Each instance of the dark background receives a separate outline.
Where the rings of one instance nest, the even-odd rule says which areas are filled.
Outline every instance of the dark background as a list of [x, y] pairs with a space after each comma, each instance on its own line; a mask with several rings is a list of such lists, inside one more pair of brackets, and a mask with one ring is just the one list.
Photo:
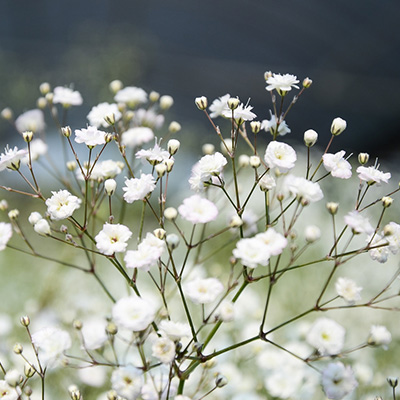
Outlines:
[[[301, 139], [305, 129], [313, 128], [320, 134], [321, 144], [327, 142], [332, 119], [339, 115], [348, 121], [348, 128], [336, 142], [331, 150], [368, 151], [374, 157], [395, 158], [399, 148], [399, 98], [400, 80], [399, 63], [400, 35], [399, 30], [400, 2], [396, 0], [333, 0], [329, 1], [317, 0], [298, 1], [226, 0], [181, 1], [175, 0], [80, 0], [59, 1], [49, 0], [1, 0], [0, 8], [0, 108], [11, 106], [16, 114], [35, 107], [39, 83], [47, 80], [52, 86], [73, 84], [82, 94], [85, 104], [73, 110], [72, 117], [83, 122], [92, 105], [111, 100], [107, 85], [113, 79], [121, 79], [125, 85], [134, 85], [172, 95], [175, 100], [173, 115], [184, 127], [182, 134], [205, 135], [213, 132], [192, 101], [196, 96], [205, 95], [211, 100], [228, 92], [246, 102], [249, 97], [260, 120], [269, 117], [270, 98], [265, 89], [264, 72], [291, 73], [302, 79], [307, 76], [314, 80], [312, 87], [300, 99], [286, 120], [292, 130], [290, 140]], [[0, 121], [1, 143], [5, 143], [13, 132], [4, 121]]]

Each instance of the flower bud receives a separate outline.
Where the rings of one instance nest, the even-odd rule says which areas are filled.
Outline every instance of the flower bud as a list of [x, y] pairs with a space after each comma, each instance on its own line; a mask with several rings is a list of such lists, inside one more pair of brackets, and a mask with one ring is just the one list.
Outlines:
[[216, 387], [221, 388], [227, 385], [228, 383], [228, 382], [227, 378], [223, 375], [219, 373], [218, 372], [215, 379], [215, 383]]
[[261, 164], [261, 161], [259, 156], [253, 155], [254, 156], [250, 156], [249, 160], [250, 166], [254, 168], [258, 168]]
[[229, 109], [234, 110], [239, 106], [240, 102], [239, 98], [234, 98], [232, 97], [228, 99], [227, 104], [229, 108]]
[[22, 381], [23, 379], [19, 372], [17, 370], [13, 369], [14, 370], [9, 370], [5, 375], [5, 380], [8, 384], [10, 386], [14, 388], [19, 385]]
[[160, 228], [153, 230], [153, 234], [159, 239], [162, 240], [164, 239], [166, 235], [166, 231], [164, 229]]
[[173, 103], [174, 105], [174, 101], [172, 97], [173, 96], [167, 95], [162, 95], [159, 100], [160, 104], [160, 108], [163, 110], [167, 110], [172, 107]]
[[308, 77], [304, 79], [302, 83], [303, 87], [306, 89], [307, 89], [312, 85], [313, 81], [309, 78]]
[[80, 330], [82, 329], [83, 325], [81, 320], [76, 319], [76, 320], [73, 321], [73, 328], [79, 331]]
[[170, 173], [171, 172], [174, 165], [174, 160], [172, 159], [168, 159], [164, 161], [164, 165], [165, 164], [167, 169], [167, 173]]
[[8, 216], [10, 219], [11, 220], [16, 220], [19, 216], [19, 211], [18, 209], [14, 209], [9, 211]]
[[393, 388], [397, 387], [398, 383], [398, 378], [396, 377], [388, 377], [387, 380], [388, 384]]
[[6, 211], [8, 208], [8, 202], [4, 199], [3, 198], [0, 202], [0, 211]]
[[26, 143], [30, 143], [32, 141], [33, 137], [33, 132], [31, 131], [26, 131], [22, 133], [23, 138]]
[[112, 196], [115, 192], [117, 184], [115, 180], [113, 179], [107, 179], [104, 183], [104, 187], [105, 191], [108, 196]]
[[272, 189], [276, 186], [276, 182], [273, 176], [268, 174], [266, 174], [258, 181], [261, 191], [265, 192]]
[[326, 206], [328, 210], [331, 215], [335, 215], [337, 212], [339, 204], [335, 202], [328, 202]]
[[152, 103], [153, 101], [153, 103], [158, 101], [160, 97], [160, 94], [159, 93], [155, 91], [151, 91], [149, 94], [149, 98]]
[[106, 327], [106, 332], [111, 335], [116, 335], [118, 332], [118, 328], [116, 324], [112, 322], [109, 322]]
[[110, 91], [114, 94], [115, 94], [123, 88], [123, 83], [119, 80], [114, 80], [110, 82], [109, 87]]
[[195, 103], [199, 110], [205, 110], [206, 109], [208, 105], [208, 101], [207, 97], [203, 96], [195, 98]]
[[159, 178], [163, 177], [164, 175], [167, 171], [167, 167], [165, 163], [160, 163], [156, 165], [155, 166], [154, 168]]
[[35, 370], [30, 364], [26, 363], [24, 366], [24, 375], [28, 378], [30, 378], [35, 374]]
[[390, 236], [394, 234], [395, 232], [393, 226], [389, 224], [388, 224], [384, 226], [383, 231], [384, 236]]
[[231, 153], [233, 149], [233, 145], [232, 140], [231, 138], [224, 138], [223, 140], [223, 144], [222, 141], [220, 146], [223, 154], [228, 154], [229, 151]]
[[257, 121], [251, 121], [250, 124], [251, 129], [254, 134], [260, 133], [259, 132], [261, 128], [261, 122]]
[[72, 132], [71, 128], [69, 127], [71, 126], [67, 126], [65, 127], [61, 127], [61, 131], [62, 135], [66, 137], [67, 138], [69, 138], [71, 136]]
[[215, 151], [215, 147], [214, 145], [210, 143], [207, 143], [202, 146], [202, 151], [204, 155], [212, 155]]
[[47, 220], [45, 219], [40, 219], [34, 226], [34, 230], [40, 235], [44, 236], [51, 235], [51, 229], [49, 224]]
[[74, 171], [77, 167], [77, 165], [76, 161], [72, 160], [66, 163], [66, 166], [69, 171]]
[[23, 390], [25, 395], [28, 396], [28, 399], [30, 395], [31, 396], [33, 392], [32, 388], [29, 386], [25, 386]]
[[39, 87], [40, 93], [44, 96], [51, 91], [51, 87], [49, 83], [47, 82], [43, 82]]
[[117, 394], [114, 390], [110, 390], [107, 394], [107, 400], [116, 400], [118, 399], [118, 395]]
[[179, 237], [175, 234], [170, 234], [166, 236], [166, 242], [169, 248], [172, 250], [176, 249], [179, 245], [180, 241]]
[[174, 220], [176, 219], [178, 215], [178, 211], [173, 207], [169, 207], [164, 210], [164, 217], [168, 220]]
[[30, 319], [29, 316], [23, 316], [20, 318], [20, 322], [22, 326], [27, 327], [28, 327], [30, 323]]
[[81, 392], [80, 393], [79, 389], [74, 389], [70, 391], [70, 394], [71, 400], [80, 400], [82, 399]]
[[265, 81], [266, 81], [273, 76], [273, 73], [271, 71], [267, 71], [264, 73], [264, 77]]
[[305, 238], [308, 243], [312, 243], [320, 239], [321, 235], [321, 231], [317, 226], [311, 225], [312, 226], [307, 226], [305, 229]]
[[31, 225], [35, 225], [39, 220], [43, 218], [41, 214], [38, 212], [32, 212], [28, 218], [28, 220]]
[[45, 109], [47, 105], [47, 101], [45, 97], [40, 97], [38, 98], [36, 103], [38, 108], [41, 109]]
[[238, 159], [238, 163], [239, 167], [243, 168], [249, 166], [250, 164], [250, 157], [248, 155], [244, 154], [241, 154]]
[[104, 117], [105, 122], [112, 126], [115, 124], [115, 115], [116, 114], [112, 113], [107, 115]]
[[233, 215], [231, 219], [229, 225], [232, 228], [237, 228], [243, 225], [244, 222], [243, 221], [238, 215]]
[[180, 131], [182, 127], [181, 128], [181, 124], [176, 121], [172, 121], [170, 124], [168, 129], [170, 133], [176, 133]]
[[318, 138], [318, 136], [317, 132], [311, 129], [310, 129], [304, 132], [304, 142], [307, 147], [313, 147], [316, 142]]
[[340, 134], [346, 129], [347, 125], [346, 121], [339, 117], [338, 117], [334, 119], [331, 126], [331, 131], [332, 135], [336, 136]]
[[8, 108], [4, 108], [1, 112], [1, 117], [6, 120], [12, 120], [13, 118], [13, 110], [12, 112], [11, 108], [7, 107]]
[[393, 198], [392, 198], [388, 196], [384, 196], [381, 200], [384, 208], [386, 208], [390, 207], [393, 202]]
[[16, 354], [21, 354], [23, 351], [23, 347], [20, 343], [16, 343], [13, 348], [13, 352]]
[[359, 153], [358, 158], [358, 160], [361, 165], [365, 165], [369, 160], [369, 154], [367, 153]]
[[46, 101], [50, 104], [52, 104], [54, 96], [55, 95], [51, 92], [50, 92], [46, 94], [45, 97]]
[[179, 149], [180, 145], [180, 143], [179, 141], [175, 139], [171, 139], [170, 141], [169, 139], [167, 146], [169, 154], [172, 155], [176, 154]]

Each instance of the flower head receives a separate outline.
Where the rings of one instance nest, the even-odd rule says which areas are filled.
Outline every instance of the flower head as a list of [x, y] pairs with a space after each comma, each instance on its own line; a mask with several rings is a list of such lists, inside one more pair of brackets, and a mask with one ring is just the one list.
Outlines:
[[151, 149], [146, 150], [142, 149], [136, 153], [136, 157], [137, 159], [146, 160], [152, 165], [154, 165], [162, 162], [170, 158], [170, 155], [168, 151], [161, 148], [156, 141], [155, 146]]
[[39, 132], [43, 131], [46, 125], [45, 124], [43, 111], [39, 109], [34, 109], [25, 112], [18, 117], [15, 121], [15, 125], [17, 130], [21, 133], [26, 131]]
[[294, 167], [297, 159], [296, 152], [292, 147], [285, 143], [273, 141], [268, 144], [264, 157], [264, 159], [267, 164], [269, 168], [278, 168], [282, 173], [286, 172]]
[[333, 320], [324, 317], [318, 319], [315, 321], [307, 335], [307, 342], [312, 346], [318, 350], [321, 355], [334, 355], [338, 354], [342, 350], [344, 342], [345, 333], [345, 329], [340, 325]]
[[130, 238], [132, 236], [132, 232], [125, 225], [119, 224], [113, 224], [105, 223], [102, 230], [99, 232], [95, 238], [96, 244], [97, 249], [102, 253], [106, 255], [111, 255], [117, 252], [124, 252], [127, 246], [127, 242]]
[[209, 108], [210, 112], [210, 116], [211, 118], [215, 118], [219, 116], [222, 116], [224, 112], [229, 110], [229, 108], [227, 104], [228, 99], [232, 97], [228, 94], [227, 94], [223, 96], [218, 98], [213, 101]]
[[190, 197], [185, 199], [184, 199], [183, 203], [178, 207], [178, 211], [182, 218], [194, 224], [201, 223], [206, 223], [212, 221], [216, 219], [218, 215], [218, 210], [214, 203], [207, 199], [203, 198], [198, 195], [194, 195]]
[[285, 187], [294, 195], [296, 196], [299, 201], [310, 203], [318, 201], [323, 198], [323, 193], [318, 183], [310, 181], [302, 177], [297, 177], [292, 175], [288, 175], [284, 182]]
[[10, 223], [0, 222], [0, 251], [4, 250], [5, 249], [8, 242], [11, 238], [13, 233], [12, 226]]
[[125, 399], [130, 400], [136, 400], [140, 396], [143, 384], [143, 374], [141, 370], [129, 364], [128, 366], [115, 369], [112, 374], [111, 379], [111, 385], [118, 395]]
[[71, 106], [78, 106], [82, 104], [83, 100], [80, 93], [77, 91], [73, 91], [72, 89], [65, 87], [64, 87], [59, 86], [54, 88], [53, 104], [54, 103], [55, 104], [59, 103], [66, 107]]
[[109, 116], [113, 114], [115, 121], [118, 121], [122, 115], [118, 108], [116, 103], [111, 104], [104, 102], [93, 107], [87, 116], [90, 125], [96, 127], [96, 128], [103, 127], [105, 128], [109, 126], [109, 122], [106, 122], [105, 117]]
[[279, 136], [283, 136], [291, 132], [291, 130], [288, 126], [285, 120], [281, 121], [280, 120], [279, 127], [276, 126], [278, 126], [278, 122], [276, 117], [270, 110], [271, 119], [269, 120], [263, 120], [261, 124], [261, 129], [263, 129], [267, 132], [269, 132], [273, 135]]
[[345, 300], [349, 304], [351, 305], [362, 298], [360, 294], [362, 287], [358, 287], [356, 283], [352, 280], [348, 278], [339, 277], [336, 282], [335, 286], [337, 294]]
[[152, 355], [160, 361], [161, 363], [168, 364], [174, 360], [176, 352], [175, 344], [172, 340], [165, 336], [161, 336], [154, 340], [152, 347]]
[[344, 157], [345, 151], [341, 151], [334, 154], [327, 153], [323, 155], [323, 164], [326, 170], [331, 173], [332, 176], [343, 179], [349, 179], [351, 176], [351, 169], [352, 169], [351, 165]]
[[368, 167], [360, 166], [357, 169], [358, 176], [362, 181], [366, 181], [368, 184], [372, 184], [376, 183], [379, 185], [383, 182], [388, 184], [388, 180], [392, 177], [390, 173], [384, 173], [380, 171], [376, 168], [371, 166], [372, 167]]
[[281, 95], [289, 91], [293, 88], [299, 89], [300, 88], [295, 84], [300, 83], [296, 76], [290, 74], [286, 74], [282, 75], [273, 73], [272, 76], [268, 77], [267, 82], [268, 86], [266, 87], [267, 91], [275, 90]]
[[8, 146], [5, 148], [5, 152], [0, 155], [0, 171], [2, 171], [6, 169], [7, 168], [11, 170], [18, 170], [20, 166], [21, 160], [22, 159], [28, 154], [27, 150], [18, 150], [17, 146], [12, 149], [9, 149]]
[[351, 228], [354, 233], [366, 233], [370, 235], [374, 232], [374, 229], [370, 223], [368, 218], [363, 216], [356, 210], [352, 210], [354, 211], [349, 212], [344, 218], [345, 223]]
[[156, 183], [154, 177], [150, 174], [143, 174], [143, 172], [139, 178], [134, 178], [126, 179], [125, 184], [126, 185], [123, 189], [124, 193], [123, 197], [126, 202], [131, 203], [137, 200], [142, 200], [150, 193], [155, 189]]
[[142, 88], [134, 87], [125, 87], [117, 92], [114, 98], [115, 101], [118, 102], [125, 103], [132, 107], [136, 106], [138, 104], [147, 102], [147, 94]]
[[187, 297], [193, 302], [197, 304], [206, 304], [214, 302], [219, 295], [223, 292], [224, 288], [223, 284], [219, 280], [215, 278], [208, 278], [204, 279], [199, 279], [187, 282], [184, 285], [184, 290]]
[[133, 127], [122, 133], [121, 141], [123, 145], [132, 148], [138, 147], [144, 144], [149, 142], [154, 139], [154, 133], [152, 129], [148, 127]]
[[322, 372], [322, 383], [323, 389], [328, 399], [337, 400], [343, 399], [346, 395], [350, 393], [356, 388], [358, 384], [354, 376], [354, 374], [350, 366], [344, 366], [344, 364], [340, 362], [330, 363]]
[[[250, 121], [257, 117], [252, 111], [253, 107], [249, 105], [244, 105], [242, 102], [237, 108], [233, 110], [233, 117], [238, 124], [240, 124], [244, 122], [245, 121]], [[222, 111], [222, 116], [223, 116], [227, 118], [231, 118], [232, 116], [232, 110], [228, 109]]]
[[57, 192], [52, 192], [52, 197], [47, 199], [45, 203], [48, 207], [47, 210], [52, 220], [60, 220], [68, 218], [72, 215], [74, 211], [80, 207], [81, 203], [81, 199], [73, 195], [66, 190], [60, 190]]
[[368, 339], [368, 343], [371, 345], [376, 346], [381, 346], [385, 349], [387, 349], [392, 339], [391, 333], [389, 332], [385, 326], [379, 325], [374, 325], [372, 326], [371, 326], [369, 335]]
[[88, 128], [87, 129], [75, 130], [75, 142], [80, 143], [85, 143], [87, 146], [92, 147], [99, 145], [105, 144], [105, 136], [107, 133], [103, 131], [98, 130], [95, 126], [88, 126]]

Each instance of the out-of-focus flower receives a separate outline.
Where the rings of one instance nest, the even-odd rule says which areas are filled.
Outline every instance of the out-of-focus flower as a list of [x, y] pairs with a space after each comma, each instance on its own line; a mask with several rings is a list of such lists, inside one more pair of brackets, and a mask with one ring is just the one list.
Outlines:
[[127, 103], [130, 107], [134, 107], [139, 104], [147, 102], [147, 94], [142, 88], [134, 87], [130, 87], [128, 86], [118, 91], [113, 99], [117, 102]]
[[84, 347], [89, 350], [93, 350], [101, 348], [108, 339], [106, 331], [106, 321], [102, 319], [98, 318], [92, 318], [89, 320], [84, 322], [81, 332], [82, 332], [83, 339], [84, 343]]
[[332, 319], [324, 318], [320, 318], [315, 321], [307, 335], [307, 342], [312, 346], [318, 350], [321, 355], [335, 355], [339, 354], [342, 349], [344, 344], [345, 330], [344, 328]]
[[0, 251], [4, 250], [5, 249], [8, 242], [11, 238], [13, 233], [12, 226], [10, 223], [0, 222]]
[[389, 332], [385, 326], [379, 325], [375, 325], [371, 326], [369, 335], [368, 340], [368, 344], [375, 346], [381, 346], [385, 349], [387, 349], [389, 344], [391, 343], [392, 339], [391, 333]]
[[72, 89], [65, 87], [64, 87], [59, 86], [54, 88], [54, 94], [52, 102], [55, 104], [59, 103], [66, 107], [71, 106], [78, 106], [82, 104], [83, 100], [81, 94], [77, 91], [73, 91]]
[[90, 125], [96, 127], [96, 128], [103, 127], [105, 128], [109, 126], [109, 122], [106, 122], [105, 118], [113, 114], [115, 121], [118, 121], [122, 115], [118, 108], [116, 103], [111, 104], [104, 102], [93, 107], [87, 116]]
[[223, 284], [216, 278], [207, 278], [203, 279], [198, 279], [184, 283], [184, 291], [187, 297], [193, 302], [197, 304], [206, 304], [214, 302], [221, 293], [223, 292], [224, 288]]
[[319, 239], [321, 236], [321, 232], [320, 228], [314, 225], [310, 225], [305, 228], [305, 238], [307, 242], [312, 243]]
[[203, 198], [198, 195], [194, 195], [190, 197], [185, 199], [184, 199], [182, 204], [178, 207], [178, 211], [182, 218], [194, 224], [201, 223], [206, 223], [212, 221], [216, 219], [218, 214], [218, 210], [214, 203], [207, 199]]
[[8, 145], [5, 149], [5, 152], [0, 155], [0, 171], [2, 171], [6, 169], [17, 170], [19, 169], [21, 161], [27, 154], [27, 150], [19, 150], [16, 146], [12, 149], [8, 148]]
[[45, 124], [43, 111], [39, 109], [34, 109], [25, 112], [18, 117], [15, 121], [15, 125], [17, 130], [21, 133], [27, 131], [31, 131], [35, 133], [44, 131], [46, 126]]
[[326, 395], [330, 399], [335, 400], [339, 400], [343, 399], [346, 395], [350, 393], [356, 388], [358, 384], [354, 376], [354, 374], [350, 366], [345, 366], [340, 361], [335, 363], [330, 363], [322, 372], [322, 383], [323, 389]]
[[367, 243], [370, 243], [370, 247], [376, 247], [374, 248], [369, 250], [368, 252], [371, 258], [381, 263], [385, 263], [386, 262], [388, 258], [390, 253], [388, 244], [389, 244], [388, 240], [384, 237], [378, 234], [374, 234], [374, 235], [371, 243], [371, 237], [370, 235], [367, 239]]
[[143, 384], [143, 374], [141, 370], [133, 366], [129, 365], [128, 366], [115, 369], [112, 374], [111, 379], [111, 385], [113, 389], [118, 395], [125, 399], [130, 400], [136, 400], [140, 396]]
[[152, 355], [156, 358], [161, 362], [165, 364], [169, 364], [174, 360], [176, 351], [175, 344], [172, 340], [165, 336], [161, 336], [154, 340], [152, 347]]
[[154, 133], [152, 129], [148, 127], [133, 127], [122, 133], [121, 140], [122, 144], [130, 148], [138, 147], [144, 144], [149, 142], [154, 139]]
[[374, 231], [374, 229], [370, 223], [368, 218], [360, 214], [357, 210], [352, 210], [354, 211], [349, 212], [344, 218], [345, 223], [351, 228], [354, 233], [365, 233], [371, 235]]
[[0, 399], [7, 400], [17, 400], [19, 399], [21, 395], [20, 390], [19, 388], [12, 387], [5, 381], [7, 380], [0, 380]]
[[190, 337], [191, 335], [190, 326], [186, 323], [176, 322], [169, 320], [162, 320], [158, 325], [159, 330], [162, 332], [172, 340], [174, 341], [182, 339], [184, 337]]
[[361, 295], [362, 287], [358, 287], [356, 283], [352, 280], [348, 278], [339, 277], [336, 282], [335, 287], [337, 294], [345, 300], [349, 304], [353, 304], [357, 301], [361, 299]]
[[318, 183], [310, 181], [302, 177], [298, 177], [291, 175], [289, 175], [285, 178], [284, 185], [292, 194], [296, 196], [299, 201], [304, 201], [310, 203], [318, 201], [323, 198], [323, 193]]

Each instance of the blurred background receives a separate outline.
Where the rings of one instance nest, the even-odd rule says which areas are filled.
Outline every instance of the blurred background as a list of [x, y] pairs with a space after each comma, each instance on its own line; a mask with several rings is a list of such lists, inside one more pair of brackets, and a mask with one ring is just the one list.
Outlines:
[[[52, 86], [73, 84], [82, 94], [85, 102], [82, 107], [74, 108], [71, 117], [76, 119], [78, 125], [86, 124], [86, 115], [92, 106], [102, 101], [112, 101], [107, 84], [114, 79], [120, 79], [125, 84], [172, 95], [175, 100], [173, 115], [183, 126], [183, 135], [212, 135], [212, 128], [192, 102], [196, 96], [206, 95], [210, 100], [228, 93], [246, 102], [249, 97], [259, 120], [269, 118], [270, 97], [265, 90], [264, 72], [291, 73], [302, 79], [308, 75], [314, 82], [311, 89], [302, 96], [286, 120], [292, 131], [289, 140], [302, 140], [303, 131], [313, 128], [321, 135], [321, 147], [330, 137], [329, 129], [332, 119], [339, 115], [348, 121], [348, 129], [333, 146], [331, 150], [368, 151], [374, 157], [396, 158], [399, 147], [398, 127], [400, 118], [398, 95], [400, 87], [399, 59], [400, 33], [397, 27], [400, 14], [400, 3], [395, 0], [378, 1], [374, 0], [353, 1], [337, 0], [330, 2], [316, 0], [300, 1], [222, 0], [185, 1], [179, 0], [72, 0], [64, 1], [42, 0], [1, 0], [0, 8], [0, 109], [10, 105], [16, 114], [35, 107], [39, 84], [47, 80]], [[0, 121], [0, 144], [6, 143], [14, 132], [5, 121]]]

